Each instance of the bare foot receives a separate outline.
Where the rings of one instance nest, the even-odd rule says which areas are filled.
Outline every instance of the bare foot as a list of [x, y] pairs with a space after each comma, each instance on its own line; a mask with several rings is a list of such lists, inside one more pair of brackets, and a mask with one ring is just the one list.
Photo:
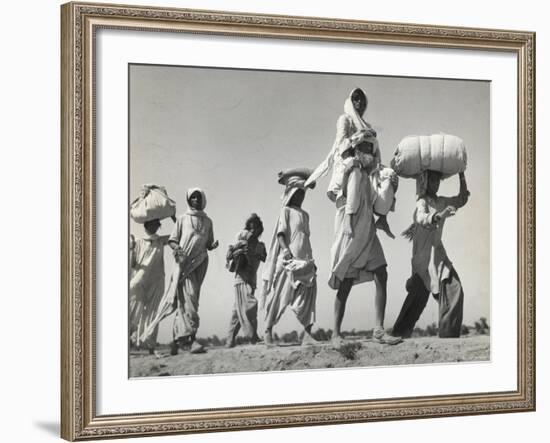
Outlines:
[[301, 343], [302, 346], [311, 346], [319, 344], [319, 342], [312, 337], [310, 333], [305, 332]]
[[391, 232], [386, 216], [379, 216], [378, 220], [375, 223], [376, 230], [377, 229], [379, 229], [386, 233], [390, 238], [395, 239], [395, 235]]
[[342, 336], [338, 335], [335, 335], [331, 340], [331, 345], [335, 348], [339, 348], [344, 344], [344, 340]]
[[271, 330], [266, 330], [264, 336], [264, 342], [266, 346], [271, 347], [275, 346], [275, 342], [274, 344], [272, 333]]
[[251, 344], [254, 345], [259, 343], [263, 341], [259, 336], [255, 333], [251, 340]]
[[206, 352], [203, 346], [196, 341], [195, 341], [191, 344], [190, 353], [195, 354], [204, 353]]

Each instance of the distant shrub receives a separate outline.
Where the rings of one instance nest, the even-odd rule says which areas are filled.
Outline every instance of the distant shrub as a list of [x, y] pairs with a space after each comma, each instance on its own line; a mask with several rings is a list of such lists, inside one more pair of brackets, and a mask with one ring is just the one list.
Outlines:
[[435, 322], [426, 327], [426, 335], [430, 336], [434, 336], [438, 335], [438, 327]]
[[330, 329], [327, 331], [322, 328], [320, 328], [313, 332], [313, 337], [318, 341], [326, 341], [330, 340], [332, 332]]
[[489, 333], [490, 328], [485, 317], [481, 317], [478, 322], [476, 321], [474, 326], [477, 334], [481, 335], [485, 335]]
[[470, 328], [466, 325], [464, 323], [461, 327], [461, 332], [459, 333], [463, 336], [468, 335], [470, 331]]
[[298, 343], [299, 341], [299, 336], [297, 331], [293, 330], [292, 332], [286, 333], [281, 336], [281, 341], [284, 343]]

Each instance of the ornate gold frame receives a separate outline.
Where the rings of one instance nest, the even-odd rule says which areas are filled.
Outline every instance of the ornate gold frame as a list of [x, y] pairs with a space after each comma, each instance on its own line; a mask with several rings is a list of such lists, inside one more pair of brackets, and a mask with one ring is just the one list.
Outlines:
[[[523, 411], [533, 411], [535, 407], [535, 33], [510, 31], [281, 16], [99, 4], [70, 3], [62, 6], [61, 74], [62, 78], [62, 152], [61, 179], [62, 219], [61, 386], [61, 436], [68, 440], [281, 427]], [[96, 29], [106, 27], [119, 29], [198, 33], [347, 42], [362, 42], [431, 47], [462, 48], [513, 52], [518, 58], [518, 316], [518, 378], [516, 391], [442, 396], [289, 405], [106, 416], [97, 416], [95, 408], [95, 202], [94, 138], [94, 37]]]

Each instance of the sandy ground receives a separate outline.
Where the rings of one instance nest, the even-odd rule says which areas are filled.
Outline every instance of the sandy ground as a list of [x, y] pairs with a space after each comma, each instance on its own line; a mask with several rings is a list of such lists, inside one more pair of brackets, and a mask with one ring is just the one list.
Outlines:
[[343, 348], [336, 349], [327, 342], [322, 342], [318, 345], [303, 347], [299, 345], [286, 345], [269, 348], [262, 344], [238, 346], [232, 349], [218, 348], [208, 348], [205, 354], [192, 354], [181, 350], [177, 356], [170, 356], [167, 349], [160, 349], [161, 359], [144, 352], [132, 352], [130, 356], [130, 377], [138, 377], [245, 372], [294, 370], [348, 367], [358, 367], [439, 363], [485, 361], [490, 360], [490, 339], [487, 335], [476, 336], [462, 337], [458, 339], [442, 339], [435, 337], [412, 338], [393, 346], [383, 345], [367, 340], [349, 340]]

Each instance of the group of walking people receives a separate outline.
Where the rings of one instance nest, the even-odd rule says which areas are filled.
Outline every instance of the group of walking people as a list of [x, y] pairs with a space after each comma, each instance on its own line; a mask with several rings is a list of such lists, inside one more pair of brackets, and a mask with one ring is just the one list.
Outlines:
[[[412, 224], [403, 234], [412, 241], [412, 274], [406, 284], [407, 296], [390, 335], [384, 328], [388, 280], [387, 265], [377, 229], [394, 238], [384, 214], [375, 211], [382, 166], [376, 131], [363, 118], [368, 102], [365, 92], [356, 87], [345, 101], [343, 114], [338, 118], [335, 141], [327, 157], [314, 171], [304, 168], [296, 168], [279, 173], [278, 181], [284, 188], [279, 215], [267, 248], [260, 238], [265, 228], [258, 214], [251, 214], [226, 252], [227, 268], [234, 273], [234, 303], [230, 318], [226, 346], [234, 347], [239, 330], [253, 343], [263, 340], [258, 333], [258, 307], [264, 311], [263, 341], [267, 345], [274, 345], [273, 329], [288, 307], [303, 327], [302, 345], [316, 343], [312, 333], [316, 312], [317, 270], [311, 245], [309, 215], [302, 207], [307, 191], [313, 189], [320, 178], [333, 171], [327, 194], [335, 210], [335, 232], [330, 254], [330, 274], [328, 285], [335, 290], [333, 344], [338, 347], [343, 343], [342, 326], [347, 301], [353, 286], [370, 281], [375, 283], [375, 324], [372, 339], [379, 343], [393, 345], [410, 336], [431, 294], [439, 303], [439, 337], [459, 337], [461, 328], [464, 295], [458, 275], [447, 255], [442, 242], [442, 232], [446, 220], [468, 201], [469, 194], [463, 172], [459, 175], [460, 189], [457, 196], [449, 198], [437, 196], [441, 174], [435, 171], [425, 171], [417, 177], [417, 202]], [[182, 348], [194, 353], [205, 352], [195, 338], [199, 325], [199, 306], [200, 290], [208, 268], [208, 252], [220, 246], [214, 237], [212, 220], [205, 214], [206, 196], [202, 190], [194, 188], [187, 192], [188, 210], [178, 218], [171, 236], [157, 236], [160, 223], [157, 219], [144, 224], [146, 235], [141, 239], [131, 241], [130, 322], [130, 340], [133, 345], [146, 347], [154, 353], [159, 321], [174, 313], [172, 355]], [[163, 253], [165, 245], [172, 248], [176, 264], [165, 291]], [[260, 262], [264, 262], [260, 288], [257, 277]], [[397, 175], [391, 178], [392, 189], [397, 192]]]

